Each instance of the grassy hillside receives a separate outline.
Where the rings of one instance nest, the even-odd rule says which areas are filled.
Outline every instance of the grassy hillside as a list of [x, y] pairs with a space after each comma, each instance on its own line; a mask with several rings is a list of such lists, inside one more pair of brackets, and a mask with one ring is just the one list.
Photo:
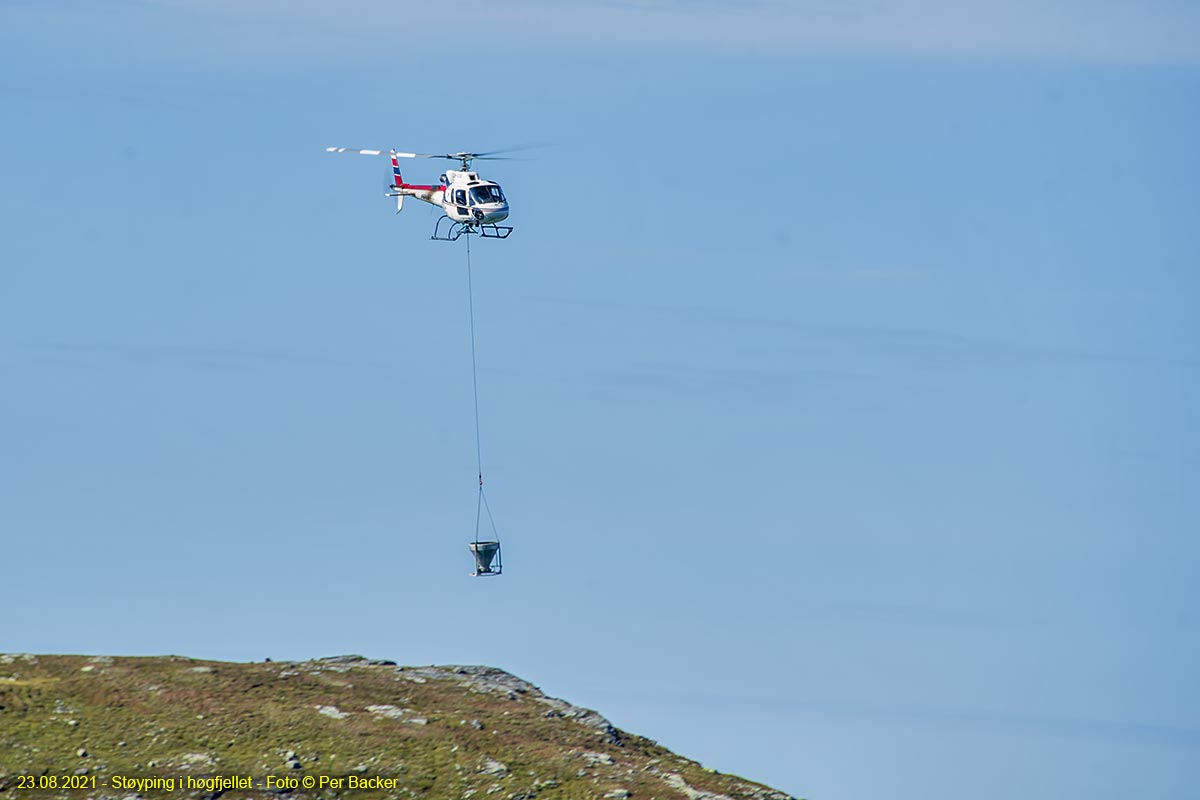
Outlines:
[[534, 686], [502, 671], [485, 667], [403, 667], [350, 655], [304, 662], [224, 663], [170, 656], [148, 658], [0, 655], [0, 798], [101, 798], [218, 797], [357, 798], [414, 797], [503, 800], [597, 798], [786, 800], [786, 795], [736, 777], [714, 773], [644, 738], [614, 729], [601, 715], [546, 696]]

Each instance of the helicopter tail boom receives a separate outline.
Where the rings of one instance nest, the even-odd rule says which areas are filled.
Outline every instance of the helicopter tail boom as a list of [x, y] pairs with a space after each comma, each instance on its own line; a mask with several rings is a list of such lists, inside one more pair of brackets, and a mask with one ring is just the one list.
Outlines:
[[404, 182], [398, 163], [398, 156], [405, 155], [391, 151], [391, 161], [393, 173], [393, 181], [387, 196], [396, 197], [398, 214], [401, 210], [404, 196], [413, 196], [420, 200], [437, 205], [437, 201], [433, 197], [434, 192], [440, 189], [440, 186], [409, 184]]

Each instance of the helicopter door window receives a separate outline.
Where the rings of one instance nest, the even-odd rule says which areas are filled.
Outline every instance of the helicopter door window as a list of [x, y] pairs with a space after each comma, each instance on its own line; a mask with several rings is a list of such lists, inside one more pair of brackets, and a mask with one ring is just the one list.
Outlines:
[[457, 206], [466, 206], [467, 202], [466, 197], [466, 191], [462, 189], [458, 189], [454, 191], [454, 201]]

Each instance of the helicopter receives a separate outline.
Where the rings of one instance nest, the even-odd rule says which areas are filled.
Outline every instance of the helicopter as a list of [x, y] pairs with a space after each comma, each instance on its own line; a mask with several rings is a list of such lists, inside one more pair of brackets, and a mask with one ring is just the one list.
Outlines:
[[[495, 156], [496, 151], [481, 153], [464, 152], [441, 154], [408, 153], [392, 150], [327, 147], [326, 153], [353, 153], [371, 156], [390, 156], [393, 176], [384, 195], [396, 198], [396, 214], [401, 213], [404, 197], [412, 197], [442, 209], [443, 215], [436, 221], [432, 240], [455, 241], [463, 235], [477, 234], [485, 238], [505, 239], [513, 231], [513, 227], [498, 225], [509, 216], [509, 205], [501, 187], [494, 181], [481, 180], [476, 172], [470, 170], [473, 160], [508, 160], [501, 156]], [[441, 158], [459, 162], [460, 170], [449, 169], [441, 174], [437, 185], [421, 185], [404, 183], [399, 166], [399, 158]], [[441, 228], [443, 221], [449, 224], [444, 232]]]

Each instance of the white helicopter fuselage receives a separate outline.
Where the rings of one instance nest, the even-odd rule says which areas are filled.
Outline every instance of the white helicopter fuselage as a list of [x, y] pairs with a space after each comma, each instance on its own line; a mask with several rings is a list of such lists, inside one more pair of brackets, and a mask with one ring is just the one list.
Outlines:
[[397, 198], [397, 212], [401, 209], [403, 198], [409, 196], [441, 208], [448, 218], [456, 222], [493, 225], [506, 219], [510, 213], [508, 203], [499, 184], [491, 181], [480, 180], [476, 172], [448, 170], [440, 176], [438, 185], [418, 185], [404, 183], [398, 180], [392, 186], [388, 194]]

